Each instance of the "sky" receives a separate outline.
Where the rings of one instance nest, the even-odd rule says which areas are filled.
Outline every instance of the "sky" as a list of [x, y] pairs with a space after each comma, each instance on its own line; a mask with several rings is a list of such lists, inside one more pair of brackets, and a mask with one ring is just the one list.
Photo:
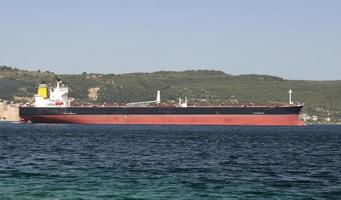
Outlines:
[[40, 0], [0, 0], [0, 65], [6, 65], [29, 70], [47, 70], [59, 73], [80, 73], [84, 72], [105, 73], [118, 73], [205, 69], [221, 70], [230, 74], [267, 74], [292, 79], [323, 80], [341, 80], [341, 1], [336, 0], [200, 0]]

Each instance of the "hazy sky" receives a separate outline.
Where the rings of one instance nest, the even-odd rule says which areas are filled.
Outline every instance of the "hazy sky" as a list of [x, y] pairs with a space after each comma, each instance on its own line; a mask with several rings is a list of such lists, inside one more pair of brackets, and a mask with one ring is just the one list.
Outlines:
[[291, 79], [341, 79], [341, 0], [232, 0], [128, 0], [87, 0], [0, 0], [0, 65], [7, 65], [30, 70], [48, 70], [60, 73], [80, 73], [84, 71], [105, 73], [146, 72], [165, 70], [210, 69], [222, 70], [232, 74], [257, 73], [276, 75]]

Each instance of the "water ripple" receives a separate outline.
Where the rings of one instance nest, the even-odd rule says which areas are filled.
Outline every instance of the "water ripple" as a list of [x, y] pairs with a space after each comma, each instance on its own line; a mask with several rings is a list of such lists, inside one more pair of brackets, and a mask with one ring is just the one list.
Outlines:
[[0, 123], [0, 199], [195, 199], [341, 199], [341, 126], [270, 127], [237, 127], [141, 126], [96, 126], [29, 124], [14, 124]]

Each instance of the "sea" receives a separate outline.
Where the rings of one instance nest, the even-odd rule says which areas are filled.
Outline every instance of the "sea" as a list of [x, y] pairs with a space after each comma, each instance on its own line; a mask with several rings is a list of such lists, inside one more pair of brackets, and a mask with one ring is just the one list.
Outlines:
[[26, 124], [0, 123], [0, 199], [130, 199], [153, 199], [157, 200], [170, 199], [276, 199], [341, 199], [341, 125], [310, 125], [299, 127], [258, 127], [248, 126], [244, 127], [222, 126], [133, 126], [85, 125]]

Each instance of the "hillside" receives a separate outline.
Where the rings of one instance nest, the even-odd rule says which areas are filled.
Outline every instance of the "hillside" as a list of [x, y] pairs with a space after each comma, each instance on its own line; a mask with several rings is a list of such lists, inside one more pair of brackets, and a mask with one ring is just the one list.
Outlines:
[[107, 74], [89, 74], [85, 73], [79, 74], [54, 74], [53, 72], [27, 71], [5, 66], [0, 67], [0, 99], [4, 99], [19, 102], [25, 102], [36, 93], [37, 84], [44, 81], [50, 84], [55, 84], [56, 77], [60, 77], [71, 89], [70, 96], [76, 99], [78, 103], [90, 102], [94, 103], [113, 102], [124, 103], [128, 102], [149, 100], [154, 99], [157, 90], [161, 90], [162, 101], [175, 101], [180, 97], [188, 97], [190, 102], [194, 102], [204, 104], [217, 103], [286, 103], [288, 98], [287, 90], [290, 88], [294, 91], [293, 96], [295, 102], [305, 103], [304, 112], [310, 115], [316, 115], [322, 118], [330, 117], [333, 122], [341, 122], [341, 80], [333, 81], [320, 81], [288, 80], [278, 77], [252, 74], [234, 76], [221, 71], [205, 70], [176, 72], [170, 71], [162, 71], [151, 73]]

